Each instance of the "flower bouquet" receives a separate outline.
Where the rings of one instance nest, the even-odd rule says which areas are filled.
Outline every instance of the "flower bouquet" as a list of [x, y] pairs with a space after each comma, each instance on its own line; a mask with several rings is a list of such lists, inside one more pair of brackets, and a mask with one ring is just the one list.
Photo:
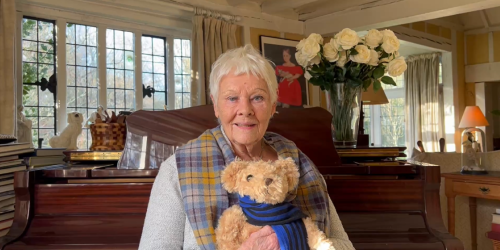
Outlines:
[[361, 92], [372, 85], [375, 91], [379, 90], [382, 83], [396, 86], [396, 84], [392, 77], [400, 76], [407, 68], [404, 58], [399, 55], [400, 42], [391, 30], [378, 31], [374, 29], [369, 31], [364, 37], [359, 37], [355, 31], [347, 28], [336, 34], [328, 43], [323, 43], [323, 38], [318, 34], [311, 34], [307, 39], [302, 39], [296, 47], [297, 51], [295, 55], [297, 61], [304, 69], [306, 79], [312, 84], [318, 86], [327, 93], [328, 108], [332, 115], [332, 135], [335, 146], [340, 147], [351, 147], [356, 145], [358, 130], [358, 126], [361, 103]]

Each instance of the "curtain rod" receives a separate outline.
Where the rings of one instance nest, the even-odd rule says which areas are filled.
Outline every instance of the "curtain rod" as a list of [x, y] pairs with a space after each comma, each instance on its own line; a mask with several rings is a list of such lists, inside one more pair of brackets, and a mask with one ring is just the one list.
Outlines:
[[196, 14], [201, 15], [205, 15], [213, 17], [220, 17], [226, 19], [224, 20], [233, 21], [241, 21], [241, 17], [233, 15], [223, 14], [217, 11], [210, 10], [179, 3], [176, 2], [166, 1], [163, 0], [162, 2], [171, 6], [178, 9], [190, 12], [193, 12], [196, 16]]

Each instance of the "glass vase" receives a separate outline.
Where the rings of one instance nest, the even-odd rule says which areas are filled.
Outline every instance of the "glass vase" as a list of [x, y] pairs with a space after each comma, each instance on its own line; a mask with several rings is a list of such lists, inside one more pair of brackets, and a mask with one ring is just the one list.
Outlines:
[[356, 146], [359, 126], [358, 128], [360, 114], [361, 102], [362, 86], [354, 87], [350, 84], [342, 83], [335, 83], [330, 91], [326, 91], [328, 109], [332, 115], [331, 130], [333, 142], [336, 148], [351, 148]]

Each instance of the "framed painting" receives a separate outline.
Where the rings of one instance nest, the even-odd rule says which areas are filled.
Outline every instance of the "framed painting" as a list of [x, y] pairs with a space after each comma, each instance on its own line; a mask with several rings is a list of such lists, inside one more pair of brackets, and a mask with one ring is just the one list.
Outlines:
[[309, 106], [309, 101], [308, 84], [304, 76], [304, 72], [301, 66], [297, 62], [295, 58], [296, 46], [299, 42], [292, 40], [264, 36], [260, 36], [260, 48], [262, 55], [272, 62], [274, 68], [278, 83], [279, 94], [278, 99], [278, 106], [286, 108], [301, 108]]

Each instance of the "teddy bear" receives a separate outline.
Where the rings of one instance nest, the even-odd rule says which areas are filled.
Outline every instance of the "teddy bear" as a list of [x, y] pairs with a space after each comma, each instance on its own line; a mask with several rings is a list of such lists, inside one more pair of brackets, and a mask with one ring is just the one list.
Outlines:
[[300, 173], [297, 166], [292, 158], [280, 158], [275, 161], [233, 161], [221, 172], [221, 184], [230, 193], [237, 193], [239, 202], [225, 210], [220, 218], [215, 232], [217, 249], [222, 250], [229, 250], [238, 249], [249, 236], [266, 225], [270, 225], [276, 233], [281, 250], [291, 249], [334, 250], [333, 245], [323, 232], [319, 230], [312, 220], [300, 211], [300, 209], [285, 201], [287, 194], [295, 189], [299, 182]]

